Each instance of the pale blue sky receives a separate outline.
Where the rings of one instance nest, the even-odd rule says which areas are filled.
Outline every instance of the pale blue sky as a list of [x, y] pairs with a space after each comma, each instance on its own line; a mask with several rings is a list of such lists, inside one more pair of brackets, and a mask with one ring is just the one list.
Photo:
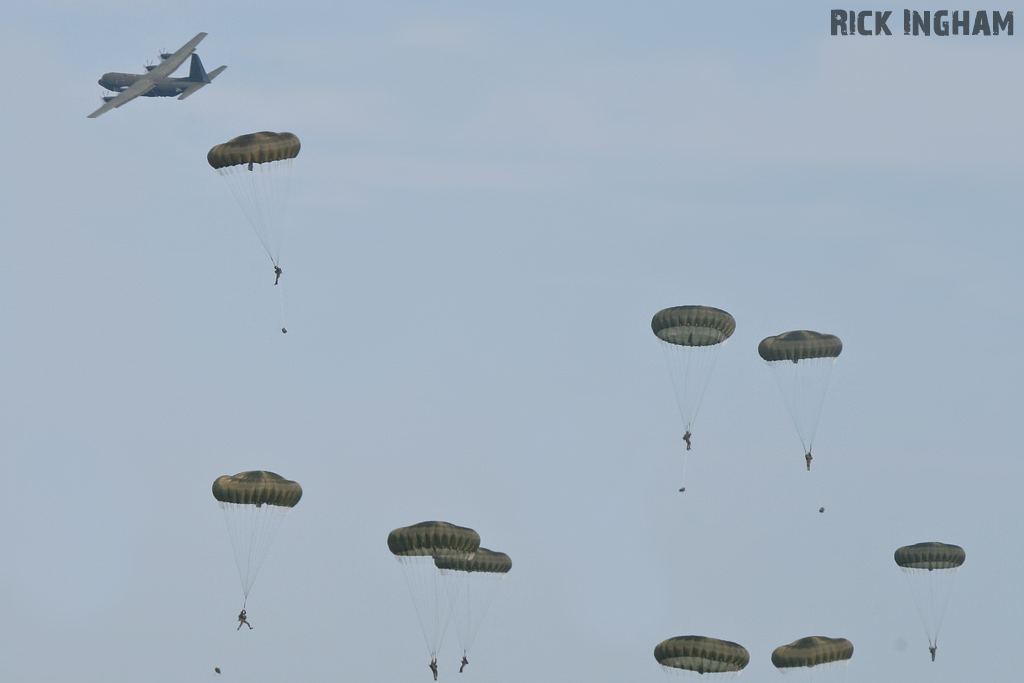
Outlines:
[[[402, 575], [384, 544], [390, 529], [432, 518], [470, 526], [516, 563], [497, 595], [461, 677], [452, 638], [441, 653], [441, 681], [661, 681], [652, 648], [671, 635], [702, 634], [741, 642], [752, 654], [743, 682], [782, 681], [768, 660], [774, 647], [810, 634], [848, 637], [857, 647], [845, 682], [1009, 681], [1019, 677], [1022, 623], [1021, 374], [1022, 209], [1021, 36], [905, 39], [896, 7], [889, 38], [830, 37], [828, 3], [560, 2], [476, 3], [150, 3], [37, 1], [5, 9], [0, 48], [9, 76], [2, 107], [0, 361], [7, 523], [0, 528], [0, 680], [203, 681], [220, 665], [226, 681], [428, 681], [427, 656]], [[269, 262], [224, 183], [205, 163], [208, 148], [243, 132], [288, 129], [301, 138], [282, 256], [289, 334], [281, 336]], [[677, 493], [682, 429], [650, 317], [662, 307], [693, 303], [723, 307], [738, 319], [697, 419], [685, 497]], [[223, 519], [209, 491], [215, 476], [265, 468], [301, 482], [306, 495], [285, 522], [249, 599], [253, 632], [234, 631], [241, 593]], [[799, 327], [834, 333], [844, 339], [815, 442], [815, 469], [829, 512], [817, 515], [795, 431], [755, 346], [763, 337]], [[188, 100], [143, 99], [91, 121], [105, 71], [133, 71], [204, 30], [199, 51], [207, 68], [229, 65], [216, 82]], [[930, 540], [958, 543], [968, 552], [944, 622], [937, 663], [929, 662], [925, 634], [891, 553], [900, 545]]]

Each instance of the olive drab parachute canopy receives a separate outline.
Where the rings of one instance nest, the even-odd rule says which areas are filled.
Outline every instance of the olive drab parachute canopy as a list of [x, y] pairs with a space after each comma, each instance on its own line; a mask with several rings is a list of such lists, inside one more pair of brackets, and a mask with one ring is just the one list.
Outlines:
[[301, 500], [302, 490], [299, 484], [271, 472], [261, 471], [249, 471], [230, 476], [226, 475], [216, 478], [212, 487], [214, 497], [224, 512], [244, 594], [246, 600], [284, 516]]
[[436, 657], [442, 643], [453, 605], [460, 583], [460, 572], [441, 571], [435, 567], [435, 558], [441, 557], [456, 560], [471, 560], [479, 548], [480, 540], [479, 534], [472, 529], [438, 521], [427, 521], [412, 526], [395, 529], [388, 535], [387, 544], [401, 566], [413, 600], [415, 610], [431, 657]]
[[298, 138], [292, 133], [277, 133], [264, 131], [240, 136], [210, 149], [207, 156], [209, 164], [224, 178], [275, 266], [279, 266], [281, 221], [292, 166], [301, 146]]
[[690, 672], [701, 677], [734, 677], [749, 664], [749, 652], [742, 646], [734, 642], [699, 636], [680, 636], [663, 641], [654, 650], [655, 658], [664, 670], [674, 673]]
[[457, 589], [452, 609], [454, 623], [464, 657], [471, 648], [481, 624], [502, 578], [511, 570], [512, 562], [508, 554], [493, 551], [480, 547], [471, 558], [461, 556], [443, 555], [434, 558], [435, 567], [443, 574], [450, 573], [454, 579], [462, 585]]
[[807, 360], [825, 358], [836, 358], [842, 352], [842, 343], [836, 335], [818, 333], [811, 331], [791, 331], [778, 336], [765, 338], [759, 345], [758, 352], [765, 361], [789, 361], [796, 364], [801, 360]]
[[449, 556], [471, 558], [479, 546], [480, 538], [475, 530], [443, 522], [431, 521], [393, 530], [388, 537], [388, 546], [392, 553], [399, 557], [451, 555]]
[[839, 338], [834, 335], [802, 330], [789, 332], [762, 340], [758, 348], [758, 353], [768, 364], [772, 371], [787, 408], [792, 418], [806, 455], [811, 453], [819, 419], [832, 368], [843, 347]]
[[774, 666], [786, 674], [796, 674], [804, 680], [823, 683], [842, 680], [846, 666], [853, 655], [854, 649], [852, 644], [848, 639], [813, 636], [799, 639], [788, 645], [780, 646], [773, 651], [771, 659]]
[[651, 324], [652, 330], [659, 340], [665, 356], [684, 429], [687, 447], [689, 451], [691, 430], [711, 377], [721, 345], [734, 333], [736, 323], [734, 317], [722, 310], [708, 306], [688, 305], [663, 309], [654, 315]]
[[511, 558], [506, 554], [479, 547], [471, 558], [454, 555], [441, 555], [434, 558], [434, 564], [440, 570], [460, 571], [470, 573], [483, 573], [501, 575], [508, 573], [512, 566]]
[[291, 133], [276, 133], [264, 131], [240, 136], [212, 148], [208, 153], [208, 160], [211, 166], [216, 169], [233, 166], [268, 163], [295, 158], [298, 154], [301, 146], [297, 136]]
[[896, 563], [907, 578], [907, 582], [928, 637], [930, 650], [934, 653], [953, 582], [966, 557], [965, 552], [960, 546], [936, 542], [926, 542], [898, 548], [895, 552], [894, 557]]
[[966, 555], [964, 550], [959, 546], [935, 542], [926, 542], [898, 548], [894, 555], [895, 563], [904, 570], [923, 570], [927, 571], [957, 569], [964, 563]]

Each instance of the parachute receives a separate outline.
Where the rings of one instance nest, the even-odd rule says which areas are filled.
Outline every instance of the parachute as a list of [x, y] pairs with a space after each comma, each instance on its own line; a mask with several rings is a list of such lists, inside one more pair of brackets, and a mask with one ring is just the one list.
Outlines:
[[[789, 332], [762, 340], [759, 345], [758, 352], [771, 368], [787, 408], [792, 418], [806, 455], [810, 455], [832, 367], [842, 350], [842, 342], [834, 335], [803, 330]], [[806, 465], [810, 470], [810, 457]]]
[[929, 649], [934, 660], [938, 634], [943, 620], [945, 610], [955, 577], [966, 558], [965, 551], [959, 546], [935, 542], [925, 542], [898, 548], [894, 555], [895, 561], [905, 575], [929, 641]]
[[819, 636], [812, 636], [800, 639], [788, 645], [777, 647], [772, 654], [772, 662], [782, 673], [794, 675], [809, 682], [841, 681], [844, 675], [846, 666], [852, 657], [854, 649], [850, 641], [843, 638], [831, 638]]
[[683, 423], [688, 451], [691, 430], [714, 368], [721, 345], [732, 335], [735, 329], [735, 320], [729, 313], [713, 307], [689, 305], [666, 308], [656, 313], [651, 322], [652, 330], [661, 342]]
[[444, 522], [428, 521], [408, 527], [397, 528], [390, 533], [387, 540], [389, 550], [395, 555], [403, 570], [430, 655], [434, 659], [440, 649], [460, 582], [462, 572], [442, 571], [435, 567], [436, 557], [460, 561], [472, 560], [479, 547], [480, 538], [476, 531]]
[[749, 652], [742, 646], [734, 642], [699, 636], [681, 636], [666, 640], [655, 647], [654, 657], [666, 672], [690, 674], [702, 677], [706, 675], [710, 678], [733, 678], [749, 664]]
[[[209, 163], [225, 180], [271, 260], [274, 267], [276, 286], [282, 272], [280, 268], [282, 218], [292, 166], [301, 146], [298, 138], [292, 133], [276, 133], [264, 131], [240, 136], [210, 149], [207, 158]], [[282, 333], [288, 333], [284, 322], [284, 306], [283, 289], [278, 289], [281, 303]]]
[[291, 168], [301, 146], [298, 138], [293, 133], [276, 133], [264, 131], [240, 136], [210, 149], [207, 156], [209, 164], [226, 180], [232, 193], [239, 204], [275, 266], [279, 266], [280, 252], [280, 222], [286, 198]]
[[511, 569], [513, 563], [507, 554], [493, 551], [480, 547], [471, 558], [448, 555], [440, 555], [434, 558], [434, 564], [441, 574], [452, 574], [452, 578], [461, 583], [461, 587], [457, 589], [452, 608], [453, 619], [464, 657], [468, 654], [481, 624], [501, 580]]
[[301, 500], [302, 490], [300, 485], [271, 472], [261, 471], [249, 471], [230, 476], [226, 475], [216, 478], [212, 487], [214, 497], [224, 511], [245, 600], [248, 595], [284, 517]]

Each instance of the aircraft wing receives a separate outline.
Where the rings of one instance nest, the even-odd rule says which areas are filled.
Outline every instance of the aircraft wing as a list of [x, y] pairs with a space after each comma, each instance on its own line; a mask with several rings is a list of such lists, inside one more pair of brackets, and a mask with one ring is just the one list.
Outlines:
[[173, 73], [194, 51], [198, 44], [209, 34], [201, 32], [166, 59], [161, 62], [152, 69], [148, 74], [156, 77], [166, 77]]
[[119, 107], [128, 102], [147, 93], [157, 86], [151, 72], [150, 74], [142, 75], [133, 85], [122, 91], [111, 100], [89, 115], [88, 118], [95, 118], [112, 109]]

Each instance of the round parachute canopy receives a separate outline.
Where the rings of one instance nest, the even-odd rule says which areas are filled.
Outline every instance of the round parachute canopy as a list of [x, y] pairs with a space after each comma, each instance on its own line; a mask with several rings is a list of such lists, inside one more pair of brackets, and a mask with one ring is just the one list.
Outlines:
[[749, 662], [749, 652], [742, 646], [734, 642], [699, 636], [681, 636], [666, 640], [655, 647], [654, 654], [655, 658], [663, 667], [695, 672], [699, 674], [708, 674], [728, 672], [738, 672], [746, 667]]
[[296, 135], [287, 132], [279, 133], [264, 131], [240, 136], [225, 143], [214, 146], [208, 153], [208, 162], [215, 170], [231, 166], [259, 164], [296, 158], [302, 145]]
[[939, 569], [957, 569], [965, 562], [965, 551], [960, 546], [935, 542], [925, 542], [899, 548], [895, 551], [894, 558], [897, 565], [906, 569], [924, 569], [929, 571]]
[[460, 555], [464, 557], [471, 557], [479, 547], [480, 541], [479, 534], [473, 529], [436, 521], [427, 521], [412, 526], [395, 529], [389, 535], [387, 540], [389, 549], [395, 556], [421, 556]]
[[770, 362], [775, 361], [789, 360], [796, 364], [799, 360], [821, 358], [834, 358], [839, 356], [842, 350], [842, 342], [837, 336], [804, 330], [787, 332], [778, 336], [768, 337], [761, 341], [758, 347], [758, 352], [763, 359]]
[[213, 495], [221, 503], [261, 506], [265, 504], [290, 508], [295, 506], [302, 497], [302, 488], [297, 482], [286, 479], [274, 473], [265, 471], [248, 471], [231, 476], [225, 475], [217, 478], [213, 484]]
[[653, 317], [651, 325], [654, 333], [659, 339], [668, 343], [683, 346], [708, 346], [718, 344], [729, 338], [735, 330], [736, 324], [733, 316], [722, 310], [708, 306], [688, 305], [668, 308], [661, 310]]
[[454, 555], [440, 555], [434, 558], [434, 563], [437, 569], [470, 572], [496, 573], [503, 574], [508, 573], [512, 566], [512, 561], [507, 554], [479, 547], [471, 559]]
[[854, 649], [852, 644], [848, 639], [813, 636], [800, 639], [788, 645], [780, 646], [774, 650], [771, 657], [773, 665], [780, 669], [803, 667], [813, 667], [824, 664], [846, 661], [852, 658]]

